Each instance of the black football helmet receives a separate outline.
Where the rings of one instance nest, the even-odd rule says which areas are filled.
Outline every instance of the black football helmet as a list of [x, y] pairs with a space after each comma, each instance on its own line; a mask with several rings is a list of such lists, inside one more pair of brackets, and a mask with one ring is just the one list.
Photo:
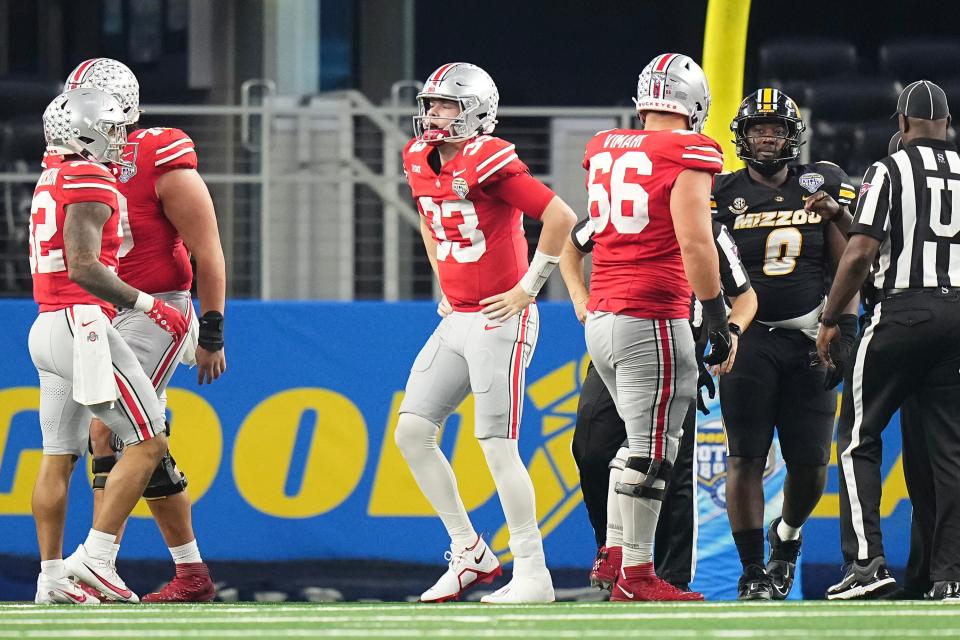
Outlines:
[[[763, 175], [773, 175], [788, 163], [799, 156], [801, 145], [800, 136], [806, 127], [795, 102], [780, 90], [766, 87], [749, 94], [740, 104], [737, 115], [731, 123], [730, 128], [734, 135], [737, 156]], [[762, 161], [757, 158], [746, 134], [751, 124], [775, 122], [784, 124], [788, 132], [784, 139], [785, 143], [778, 158]]]

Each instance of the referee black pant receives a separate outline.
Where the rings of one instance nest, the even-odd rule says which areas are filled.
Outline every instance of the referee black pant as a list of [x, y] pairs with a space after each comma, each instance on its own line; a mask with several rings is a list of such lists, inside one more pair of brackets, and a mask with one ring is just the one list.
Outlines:
[[[882, 430], [908, 397], [916, 396], [916, 419], [906, 421], [907, 438], [923, 438], [931, 470], [935, 513], [930, 556], [931, 580], [960, 580], [960, 491], [956, 490], [960, 471], [960, 294], [947, 290], [931, 289], [885, 297], [870, 310], [847, 373], [838, 432], [842, 550], [846, 561], [870, 559], [883, 554], [880, 521]], [[906, 465], [923, 461], [923, 456], [910, 448], [905, 451]]]
[[902, 459], [905, 482], [912, 504], [910, 547], [905, 576], [904, 588], [916, 597], [925, 593], [933, 586], [930, 580], [930, 558], [936, 521], [936, 502], [934, 478], [924, 432], [921, 424], [919, 400], [912, 396], [902, 406], [900, 416], [902, 439]]
[[[625, 426], [605, 385], [591, 362], [581, 389], [577, 414], [577, 422], [573, 439], [573, 454], [579, 469], [582, 494], [598, 547], [605, 544], [607, 517], [607, 496], [611, 461], [626, 441]], [[696, 497], [694, 471], [695, 434], [696, 426], [695, 404], [691, 403], [685, 421], [672, 476], [668, 484], [656, 532], [654, 551], [654, 564], [657, 575], [673, 584], [689, 584], [692, 580], [695, 568]]]

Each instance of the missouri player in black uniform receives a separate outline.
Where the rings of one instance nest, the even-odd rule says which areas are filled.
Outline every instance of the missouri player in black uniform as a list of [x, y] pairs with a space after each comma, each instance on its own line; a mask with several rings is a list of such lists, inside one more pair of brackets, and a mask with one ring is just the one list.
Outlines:
[[[855, 195], [847, 175], [833, 163], [791, 164], [798, 158], [804, 125], [795, 102], [777, 89], [763, 88], [745, 97], [731, 125], [739, 156], [749, 166], [736, 172], [718, 175], [714, 186], [714, 217], [731, 230], [759, 301], [756, 321], [740, 337], [736, 368], [720, 378], [720, 397], [727, 441], [727, 512], [744, 571], [737, 586], [739, 599], [784, 599], [792, 587], [801, 541], [801, 528], [821, 497], [825, 483], [837, 403], [834, 387], [839, 384], [841, 368], [828, 370], [816, 360], [815, 338], [828, 284], [846, 243], [838, 224], [851, 221], [847, 207]], [[764, 569], [763, 513], [765, 504], [762, 479], [775, 427], [787, 467], [782, 514], [771, 523], [767, 536], [771, 546], [770, 560]], [[857, 333], [857, 300], [852, 300], [839, 322], [844, 339], [833, 361], [844, 361]]]

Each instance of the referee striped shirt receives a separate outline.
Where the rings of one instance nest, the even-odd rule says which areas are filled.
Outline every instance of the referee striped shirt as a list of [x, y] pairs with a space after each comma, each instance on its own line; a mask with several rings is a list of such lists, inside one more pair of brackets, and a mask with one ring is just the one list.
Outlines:
[[881, 242], [878, 254], [871, 270], [872, 285], [878, 290], [932, 287], [960, 287], [960, 158], [954, 145], [942, 140], [920, 139], [911, 142], [903, 149], [873, 164], [864, 176], [851, 233], [867, 234]]

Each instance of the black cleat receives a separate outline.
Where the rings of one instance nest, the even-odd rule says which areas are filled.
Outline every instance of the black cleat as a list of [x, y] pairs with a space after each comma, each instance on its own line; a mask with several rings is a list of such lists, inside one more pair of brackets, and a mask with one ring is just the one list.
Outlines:
[[771, 579], [760, 565], [748, 565], [745, 569], [738, 582], [738, 600], [744, 601], [751, 600], [773, 600], [772, 592], [773, 588]]
[[926, 599], [947, 602], [960, 603], [960, 582], [956, 581], [937, 581], [925, 596]]
[[889, 573], [883, 556], [879, 556], [870, 560], [867, 565], [862, 566], [856, 562], [848, 564], [845, 568], [844, 576], [840, 582], [828, 588], [825, 597], [829, 600], [876, 599], [897, 589], [896, 580]]
[[782, 519], [778, 517], [771, 524], [766, 535], [771, 548], [770, 559], [766, 566], [766, 570], [772, 581], [772, 597], [776, 600], [786, 599], [792, 588], [795, 579], [796, 565], [802, 542], [802, 536], [796, 540], [785, 541], [781, 540], [777, 532], [777, 526]]

